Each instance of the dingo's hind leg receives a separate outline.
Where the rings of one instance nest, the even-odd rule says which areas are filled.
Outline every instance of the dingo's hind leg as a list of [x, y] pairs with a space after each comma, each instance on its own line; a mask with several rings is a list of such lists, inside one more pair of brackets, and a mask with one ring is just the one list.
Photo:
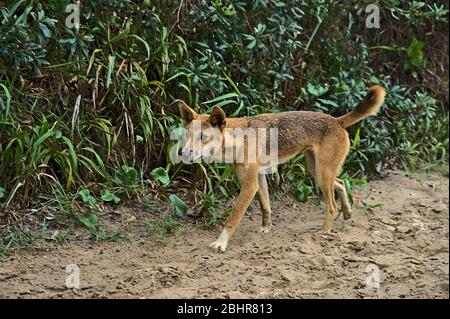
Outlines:
[[268, 233], [271, 227], [271, 212], [270, 201], [267, 182], [265, 174], [258, 174], [258, 183], [259, 187], [257, 193], [257, 198], [259, 202], [262, 215], [262, 226], [260, 229], [261, 232]]
[[[348, 197], [345, 186], [344, 181], [336, 177], [334, 184], [334, 189], [337, 193], [339, 199], [341, 203], [341, 208], [343, 212], [344, 219], [351, 219], [351, 207], [349, 203]], [[313, 152], [308, 149], [305, 153], [305, 165], [308, 172], [316, 181], [318, 183], [316, 176], [315, 158]]]
[[[314, 154], [315, 158], [315, 169], [316, 179], [319, 184], [321, 190], [327, 205], [327, 215], [322, 229], [327, 233], [331, 232], [335, 216], [336, 208], [336, 204], [334, 191], [336, 186], [336, 176], [339, 171], [341, 166], [344, 161], [349, 149], [349, 141], [347, 132], [343, 130], [335, 132], [335, 134], [324, 138], [320, 146]], [[343, 195], [343, 185], [340, 186], [338, 193]]]
[[350, 204], [348, 198], [347, 192], [346, 190], [344, 181], [338, 178], [337, 177], [334, 183], [334, 186], [340, 200], [341, 204], [341, 208], [343, 213], [343, 217], [347, 220], [351, 218], [351, 213], [352, 213]]

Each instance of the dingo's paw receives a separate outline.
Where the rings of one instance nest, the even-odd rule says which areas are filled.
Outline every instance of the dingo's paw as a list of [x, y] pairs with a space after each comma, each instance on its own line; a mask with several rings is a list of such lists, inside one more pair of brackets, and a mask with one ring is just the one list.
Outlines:
[[271, 224], [270, 224], [266, 226], [262, 226], [259, 230], [259, 232], [264, 233], [269, 233], [271, 229]]
[[218, 251], [225, 252], [227, 247], [227, 242], [226, 242], [223, 240], [218, 239], [210, 244], [209, 247], [215, 251]]
[[227, 230], [225, 228], [222, 233], [217, 240], [209, 245], [209, 247], [216, 251], [220, 250], [221, 252], [225, 252], [227, 248], [228, 243], [230, 236]]
[[352, 215], [352, 211], [351, 208], [344, 208], [343, 210], [343, 214], [344, 220], [348, 220], [351, 219]]

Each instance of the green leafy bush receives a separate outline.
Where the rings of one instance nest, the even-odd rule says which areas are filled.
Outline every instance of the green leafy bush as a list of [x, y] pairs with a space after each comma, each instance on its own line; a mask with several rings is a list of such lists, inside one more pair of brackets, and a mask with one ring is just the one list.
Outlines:
[[[370, 1], [351, 2], [258, 0], [250, 2], [218, 0], [212, 1], [166, 1], [162, 2], [105, 0], [84, 2], [80, 9], [80, 29], [69, 29], [64, 23], [68, 14], [65, 9], [69, 1], [19, 1], [12, 3], [0, 2], [0, 183], [4, 208], [14, 201], [26, 202], [32, 197], [44, 193], [48, 194], [61, 184], [68, 193], [90, 188], [96, 193], [95, 185], [103, 183], [100, 199], [118, 202], [116, 195], [138, 187], [143, 179], [156, 179], [164, 188], [186, 176], [197, 181], [206, 181], [205, 203], [210, 207], [216, 207], [214, 194], [231, 195], [235, 187], [228, 165], [186, 166], [168, 164], [169, 130], [181, 125], [174, 101], [182, 98], [199, 111], [208, 111], [213, 105], [221, 105], [229, 117], [290, 110], [312, 110], [341, 115], [353, 109], [364, 95], [369, 85], [377, 82], [388, 89], [388, 97], [378, 116], [369, 119], [350, 129], [353, 145], [344, 169], [354, 178], [370, 177], [388, 166], [399, 165], [405, 168], [415, 168], [424, 163], [439, 163], [448, 160], [448, 3], [380, 1], [381, 29], [366, 29], [364, 8]], [[306, 200], [312, 190], [310, 181], [303, 185], [292, 183], [306, 180], [301, 156], [280, 168], [278, 177], [292, 184], [291, 192], [300, 200]]]

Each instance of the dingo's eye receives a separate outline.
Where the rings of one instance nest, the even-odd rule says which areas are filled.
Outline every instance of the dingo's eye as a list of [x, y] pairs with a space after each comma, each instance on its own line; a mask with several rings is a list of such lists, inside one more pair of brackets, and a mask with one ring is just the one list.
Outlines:
[[201, 131], [199, 139], [202, 141], [206, 141], [208, 138], [208, 136], [202, 132]]

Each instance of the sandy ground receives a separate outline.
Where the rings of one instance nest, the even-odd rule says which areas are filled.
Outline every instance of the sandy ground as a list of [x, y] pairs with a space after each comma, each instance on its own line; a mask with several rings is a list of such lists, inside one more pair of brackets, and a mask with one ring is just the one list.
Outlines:
[[[409, 174], [402, 172], [391, 172], [386, 178], [369, 183], [354, 193], [353, 220], [344, 221], [341, 215], [336, 221], [333, 234], [324, 236], [320, 231], [324, 216], [324, 204], [316, 205], [314, 201], [302, 205], [289, 198], [273, 203], [274, 226], [270, 234], [259, 233], [260, 217], [256, 205], [250, 209], [231, 241], [228, 251], [224, 254], [212, 252], [207, 248], [221, 230], [207, 230], [184, 224], [182, 232], [168, 238], [166, 245], [159, 245], [149, 240], [106, 242], [81, 241], [56, 246], [48, 251], [22, 251], [0, 260], [0, 297], [13, 298], [265, 298], [449, 298], [449, 243], [448, 178], [438, 174]], [[68, 289], [65, 285], [68, 264], [77, 264], [80, 272], [80, 289]], [[381, 206], [368, 209], [366, 204]]]

